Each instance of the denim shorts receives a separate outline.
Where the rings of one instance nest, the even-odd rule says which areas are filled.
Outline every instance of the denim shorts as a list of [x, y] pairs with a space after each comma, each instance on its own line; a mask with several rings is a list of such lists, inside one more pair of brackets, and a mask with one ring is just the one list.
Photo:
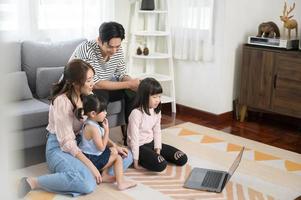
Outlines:
[[112, 151], [108, 148], [106, 148], [102, 153], [102, 154], [98, 156], [96, 155], [86, 154], [84, 153], [87, 158], [96, 166], [96, 168], [100, 170], [108, 163], [111, 152]]

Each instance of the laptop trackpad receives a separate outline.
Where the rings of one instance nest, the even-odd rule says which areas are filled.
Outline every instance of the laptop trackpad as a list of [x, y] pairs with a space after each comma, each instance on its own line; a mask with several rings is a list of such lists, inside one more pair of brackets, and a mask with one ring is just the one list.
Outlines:
[[205, 170], [198, 168], [194, 168], [196, 169], [192, 171], [190, 179], [191, 181], [200, 182], [200, 180], [203, 180], [206, 174], [206, 170]]
[[206, 174], [206, 170], [199, 168], [194, 168], [191, 173], [189, 177], [185, 183], [184, 186], [190, 188], [195, 189], [199, 189], [201, 185], [202, 181], [204, 178]]

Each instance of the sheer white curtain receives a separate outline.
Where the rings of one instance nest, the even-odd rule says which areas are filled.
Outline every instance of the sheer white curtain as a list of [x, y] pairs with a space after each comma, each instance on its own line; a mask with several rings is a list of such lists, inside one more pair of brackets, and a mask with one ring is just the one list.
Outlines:
[[213, 20], [214, 4], [214, 0], [170, 0], [170, 5], [171, 31], [173, 42], [173, 55], [175, 59], [198, 61], [213, 61]]
[[94, 39], [98, 34], [98, 29], [101, 22], [114, 20], [115, 12], [115, 0], [6, 0], [2, 3], [0, 3], [0, 16], [4, 16], [0, 23], [0, 31], [9, 31], [13, 36], [22, 40], [28, 39], [33, 40], [49, 41], [66, 40], [80, 37], [84, 37], [90, 39]]

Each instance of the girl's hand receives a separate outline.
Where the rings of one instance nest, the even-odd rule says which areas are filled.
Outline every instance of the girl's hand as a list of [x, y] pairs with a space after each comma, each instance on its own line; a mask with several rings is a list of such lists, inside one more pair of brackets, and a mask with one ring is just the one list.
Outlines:
[[118, 153], [117, 149], [115, 148], [117, 147], [112, 147], [108, 148], [110, 149], [112, 155], [117, 155]]
[[160, 155], [160, 150], [162, 149], [157, 148], [156, 147], [155, 152]]
[[109, 132], [109, 126], [107, 118], [105, 118], [102, 123], [103, 127], [106, 132]]
[[92, 170], [92, 173], [95, 179], [96, 179], [96, 183], [99, 184], [102, 182], [102, 177], [98, 169], [94, 166]]
[[138, 160], [134, 160], [134, 168], [138, 170], [142, 170], [145, 169], [138, 164]]

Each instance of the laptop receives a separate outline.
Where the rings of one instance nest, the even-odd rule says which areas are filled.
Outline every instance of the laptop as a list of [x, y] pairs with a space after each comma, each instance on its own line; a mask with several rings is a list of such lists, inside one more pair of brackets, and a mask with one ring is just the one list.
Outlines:
[[220, 193], [223, 189], [237, 168], [238, 167], [242, 157], [244, 149], [244, 147], [243, 146], [241, 150], [239, 153], [233, 163], [228, 172], [224, 171], [200, 168], [193, 168], [193, 169], [188, 177], [185, 182], [184, 185], [185, 188], [201, 190]]

